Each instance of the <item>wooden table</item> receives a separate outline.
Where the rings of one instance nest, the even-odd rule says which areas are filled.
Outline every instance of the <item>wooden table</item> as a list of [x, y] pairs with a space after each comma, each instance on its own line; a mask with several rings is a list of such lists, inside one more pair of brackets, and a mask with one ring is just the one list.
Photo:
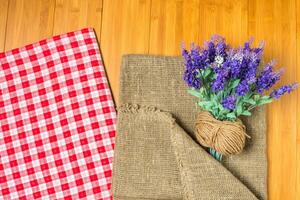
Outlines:
[[[266, 41], [265, 58], [269, 59], [274, 58], [278, 59], [278, 66], [284, 66], [286, 70], [281, 84], [296, 81], [300, 82], [300, 0], [55, 0], [0, 0], [0, 50], [8, 50], [58, 34], [86, 27], [93, 27], [97, 34], [109, 79], [116, 101], [118, 101], [119, 81], [119, 69], [122, 54], [137, 53], [172, 55], [180, 55], [180, 42], [188, 44], [193, 41], [201, 44], [214, 33], [223, 34], [232, 45], [237, 45], [253, 36], [256, 44], [262, 39]], [[268, 107], [268, 146], [269, 176], [268, 180], [269, 192], [269, 199], [276, 200], [293, 200], [300, 199], [300, 89], [298, 91], [274, 103]]]

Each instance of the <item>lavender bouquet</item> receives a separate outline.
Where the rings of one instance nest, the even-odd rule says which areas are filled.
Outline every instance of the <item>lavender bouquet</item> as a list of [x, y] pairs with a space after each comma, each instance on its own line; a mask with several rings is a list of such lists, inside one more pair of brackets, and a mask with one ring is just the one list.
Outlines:
[[[192, 44], [190, 51], [183, 47], [182, 53], [185, 63], [184, 79], [186, 83], [190, 88], [188, 92], [199, 99], [198, 104], [203, 110], [207, 111], [206, 115], [199, 117], [199, 125], [207, 124], [203, 127], [198, 128], [198, 140], [201, 144], [210, 148], [210, 153], [220, 161], [223, 155], [228, 155], [240, 153], [244, 146], [246, 133], [242, 123], [238, 118], [240, 116], [250, 116], [252, 108], [270, 103], [274, 100], [279, 98], [286, 93], [289, 93], [297, 87], [296, 83], [285, 85], [269, 93], [268, 91], [278, 82], [284, 70], [274, 71], [273, 67], [276, 62], [270, 62], [264, 65], [262, 62], [262, 56], [264, 43], [255, 48], [251, 47], [251, 41], [246, 42], [242, 47], [236, 48], [230, 47], [222, 36], [214, 36], [207, 42], [203, 48]], [[224, 122], [222, 130], [212, 131], [213, 127], [206, 126]], [[231, 138], [227, 135], [239, 126], [237, 131], [244, 132], [243, 134], [236, 134], [235, 132]], [[230, 141], [241, 139], [237, 144]], [[230, 148], [226, 150], [226, 145]], [[226, 124], [231, 126], [225, 127]], [[222, 135], [222, 137], [217, 135], [216, 134]]]

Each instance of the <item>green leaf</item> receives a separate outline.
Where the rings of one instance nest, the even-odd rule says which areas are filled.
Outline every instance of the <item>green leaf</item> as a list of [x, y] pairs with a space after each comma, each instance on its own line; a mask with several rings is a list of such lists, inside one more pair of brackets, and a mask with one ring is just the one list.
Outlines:
[[211, 73], [212, 72], [210, 68], [206, 68], [204, 71], [203, 76], [205, 80]]
[[230, 111], [229, 110], [222, 107], [222, 109], [220, 109], [219, 115], [228, 115], [226, 114]]
[[207, 101], [200, 101], [199, 100], [198, 105], [202, 107], [208, 103]]
[[269, 96], [263, 96], [259, 98], [257, 102], [257, 104], [258, 106], [263, 105], [269, 103], [270, 103], [274, 100]]
[[[250, 98], [253, 93], [251, 92], [250, 92], [246, 94], [244, 98], [249, 99], [250, 99]], [[254, 95], [254, 99], [256, 96], [258, 95]]]
[[260, 97], [261, 100], [265, 100], [270, 99], [272, 98], [269, 96], [264, 96]]
[[243, 112], [243, 108], [242, 104], [239, 104], [237, 107], [237, 116], [241, 114]]
[[209, 101], [199, 101], [198, 104], [199, 106], [206, 110], [210, 110], [213, 105], [213, 103]]
[[226, 113], [226, 117], [230, 119], [235, 119], [236, 117], [236, 115], [232, 112], [227, 114]]
[[244, 110], [241, 114], [241, 115], [250, 116], [251, 116], [251, 112], [247, 111], [249, 110]]
[[250, 98], [251, 99], [244, 99], [243, 101], [251, 105], [256, 105], [256, 101]]
[[202, 95], [200, 91], [198, 90], [193, 89], [189, 89], [188, 92], [190, 94], [196, 97], [201, 98], [202, 98]]
[[238, 83], [239, 85], [240, 79], [237, 79], [235, 80], [229, 84], [229, 89], [233, 89], [233, 88], [237, 87]]
[[221, 110], [219, 111], [228, 110], [226, 109], [221, 105], [223, 104], [217, 103], [217, 107]]
[[256, 102], [257, 101], [259, 100], [261, 96], [257, 94], [255, 94], [254, 96], [253, 94], [253, 98]]

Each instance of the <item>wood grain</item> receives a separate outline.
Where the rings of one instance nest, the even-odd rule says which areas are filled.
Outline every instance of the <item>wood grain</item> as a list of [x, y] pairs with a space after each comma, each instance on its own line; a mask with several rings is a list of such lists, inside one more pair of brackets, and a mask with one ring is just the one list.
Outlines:
[[180, 46], [183, 42], [187, 47], [193, 42], [197, 42], [198, 38], [199, 30], [199, 1], [195, 0], [172, 0], [166, 1], [156, 0], [152, 0], [151, 10], [150, 37], [150, 42], [149, 53], [152, 54], [177, 55], [180, 54]]
[[214, 34], [219, 34], [226, 37], [226, 41], [235, 46], [239, 45], [248, 39], [248, 0], [221, 0], [223, 1], [215, 0], [206, 0], [204, 1], [200, 1], [200, 21], [199, 28], [200, 26], [199, 35], [199, 43], [203, 45], [203, 42], [207, 40]]
[[53, 34], [59, 34], [76, 30], [86, 27], [93, 27], [96, 32], [99, 40], [100, 38], [101, 28], [102, 6], [102, 0], [56, 0], [55, 16], [54, 21], [54, 27]]
[[[296, 194], [296, 148], [297, 126], [297, 97], [297, 93], [293, 93], [288, 96], [285, 96], [278, 101], [273, 102], [268, 108], [268, 129], [269, 181], [269, 198], [274, 200], [289, 199], [299, 199], [299, 194]], [[266, 40], [265, 57], [269, 59], [274, 58], [278, 61], [277, 68], [284, 66], [286, 70], [281, 82], [283, 84], [292, 82], [297, 80], [295, 71], [296, 69], [296, 19], [295, 1], [291, 0], [273, 0], [261, 1], [257, 0], [251, 2], [249, 9], [249, 33], [254, 36], [257, 40]]]
[[14, 48], [30, 43], [37, 41], [41, 39], [49, 37], [52, 35], [54, 10], [55, 4], [54, 0], [9, 0], [9, 8], [8, 12], [6, 37], [5, 46], [5, 50]]
[[115, 0], [111, 1], [104, 1], [103, 8], [103, 17], [101, 39], [100, 45], [103, 55], [105, 65], [110, 83], [114, 96], [115, 101], [118, 102], [119, 93], [119, 78], [121, 59], [122, 55], [134, 53], [148, 53], [149, 47], [149, 35], [150, 13], [150, 0]]
[[7, 21], [8, 5], [9, 4], [8, 0], [0, 0], [0, 31], [0, 52], [4, 51], [5, 45], [6, 29]]
[[[286, 70], [280, 85], [296, 81], [300, 82], [300, 0], [164, 0], [0, 0], [0, 50], [7, 50], [48, 37], [54, 34], [58, 34], [86, 27], [94, 27], [99, 40], [104, 62], [116, 102], [118, 102], [120, 65], [122, 55], [133, 53], [145, 53], [169, 55], [180, 55], [180, 43], [184, 42], [187, 46], [192, 42], [202, 44], [214, 34], [220, 34], [226, 37], [227, 41], [236, 46], [247, 40], [252, 35], [255, 39], [255, 45], [261, 40], [266, 40], [266, 45], [264, 57], [266, 61], [276, 57], [278, 64], [276, 68], [283, 66]], [[269, 172], [268, 176], [269, 200], [295, 200], [300, 199], [300, 105], [300, 88], [297, 91], [268, 106], [268, 150]]]
[[[297, 94], [297, 98], [296, 96], [297, 104], [296, 114], [297, 116], [297, 123], [296, 121], [297, 127], [297, 136], [296, 145], [297, 149], [296, 154], [297, 154], [296, 171], [297, 172], [296, 177], [296, 195], [299, 200], [300, 196], [300, 101], [300, 90], [298, 87]], [[297, 0], [296, 3], [297, 16], [296, 19], [297, 25], [296, 30], [297, 36], [296, 42], [297, 40], [297, 65], [290, 68], [290, 70], [294, 70], [296, 73], [298, 83], [300, 83], [300, 0]]]

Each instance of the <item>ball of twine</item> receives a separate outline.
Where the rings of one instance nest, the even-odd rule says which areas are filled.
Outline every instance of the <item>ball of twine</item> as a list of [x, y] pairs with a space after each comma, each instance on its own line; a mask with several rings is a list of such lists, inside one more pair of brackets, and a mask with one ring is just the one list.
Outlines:
[[200, 144], [206, 147], [212, 148], [223, 155], [232, 155], [240, 153], [243, 149], [245, 145], [246, 136], [249, 137], [245, 131], [245, 126], [239, 118], [235, 121], [221, 121], [216, 119], [208, 112], [201, 112], [198, 116], [197, 121], [195, 125], [196, 131], [196, 137]]

